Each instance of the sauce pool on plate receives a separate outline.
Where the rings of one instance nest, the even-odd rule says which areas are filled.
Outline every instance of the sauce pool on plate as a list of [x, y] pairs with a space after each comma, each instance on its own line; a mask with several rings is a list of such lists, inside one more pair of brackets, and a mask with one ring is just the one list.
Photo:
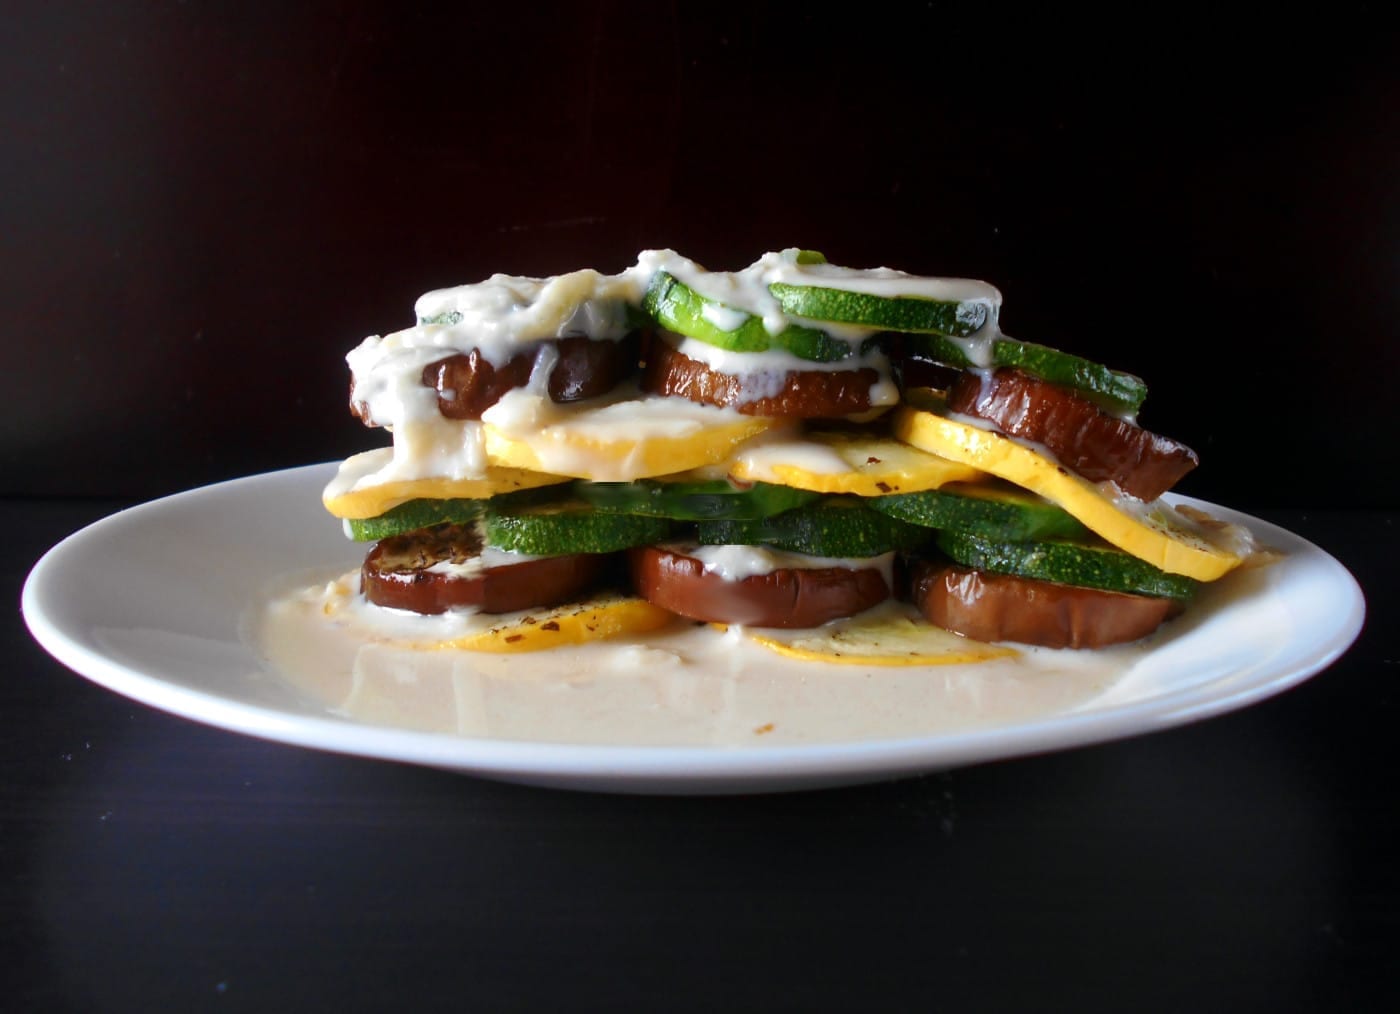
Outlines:
[[725, 631], [680, 620], [644, 637], [615, 639], [522, 654], [502, 654], [416, 647], [468, 632], [499, 617], [447, 615], [426, 618], [366, 607], [356, 593], [354, 574], [281, 590], [259, 606], [251, 632], [259, 651], [286, 681], [333, 712], [364, 723], [469, 737], [579, 744], [744, 747], [841, 742], [948, 734], [1028, 721], [1080, 709], [1111, 688], [1149, 649], [1150, 642], [1095, 652], [1018, 648], [1016, 655], [972, 663], [926, 666], [843, 665], [787, 658], [751, 641], [739, 627]]

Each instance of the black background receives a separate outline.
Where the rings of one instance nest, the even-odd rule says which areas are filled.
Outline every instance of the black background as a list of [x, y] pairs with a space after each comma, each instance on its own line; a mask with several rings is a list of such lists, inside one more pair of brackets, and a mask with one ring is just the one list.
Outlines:
[[8, 4], [0, 33], [0, 525], [7, 534], [0, 591], [12, 604], [33, 561], [65, 534], [135, 500], [233, 476], [338, 457], [378, 442], [346, 413], [344, 353], [366, 334], [406, 326], [419, 292], [500, 272], [619, 271], [645, 246], [672, 246], [716, 269], [739, 268], [769, 248], [815, 246], [840, 263], [982, 277], [1003, 289], [1005, 330], [1141, 373], [1153, 389], [1141, 420], [1202, 453], [1182, 491], [1256, 511], [1332, 551], [1363, 582], [1372, 616], [1356, 647], [1323, 675], [1260, 705], [1165, 733], [862, 788], [722, 799], [634, 798], [551, 792], [281, 746], [182, 721], [88, 684], [42, 653], [13, 610], [0, 638], [0, 1005], [35, 1011], [270, 1010], [868, 1010], [1285, 1011], [1394, 1009], [1400, 900], [1395, 851], [1397, 453], [1395, 447], [1398, 40], [1375, 4], [1333, 4], [1298, 16], [1147, 4], [1089, 17], [1056, 6], [1030, 16], [989, 5], [456, 4], [449, 9], [360, 2]]
[[738, 269], [763, 251], [794, 244], [823, 250], [837, 263], [986, 278], [1004, 291], [1006, 332], [1079, 352], [1146, 377], [1153, 391], [1141, 421], [1198, 449], [1204, 464], [1180, 490], [1239, 506], [1397, 503], [1391, 393], [1397, 372], [1396, 39], [1373, 6], [1339, 5], [1308, 21], [1166, 5], [1092, 16], [951, 5], [624, 4], [410, 6], [362, 1], [327, 4], [178, 4], [22, 5], [0, 44], [0, 136], [4, 136], [0, 326], [9, 401], [3, 433], [4, 492], [148, 496], [236, 475], [341, 456], [378, 442], [346, 414], [344, 353], [364, 336], [405, 326], [419, 292], [495, 273], [546, 274], [587, 266], [620, 271], [642, 247], [672, 246], [715, 269]]

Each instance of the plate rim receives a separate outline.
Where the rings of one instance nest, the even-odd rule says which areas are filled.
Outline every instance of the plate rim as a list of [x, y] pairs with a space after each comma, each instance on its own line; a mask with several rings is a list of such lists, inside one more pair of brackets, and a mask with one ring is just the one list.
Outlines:
[[57, 661], [89, 681], [142, 704], [202, 724], [279, 743], [352, 756], [410, 763], [500, 780], [591, 790], [657, 792], [746, 792], [829, 786], [886, 779], [1102, 743], [1149, 734], [1243, 708], [1296, 686], [1330, 666], [1353, 645], [1365, 623], [1366, 605], [1361, 586], [1342, 563], [1309, 540], [1260, 518], [1190, 497], [1168, 496], [1170, 500], [1245, 520], [1257, 537], [1292, 543], [1324, 568], [1346, 598], [1343, 620], [1308, 642], [1305, 662], [1259, 677], [1228, 693], [1208, 693], [1210, 682], [1099, 710], [1061, 713], [1003, 726], [898, 738], [751, 747], [547, 743], [462, 736], [372, 724], [328, 714], [320, 717], [236, 700], [150, 674], [92, 648], [64, 626], [47, 605], [52, 572], [85, 545], [140, 514], [184, 506], [254, 482], [324, 483], [339, 463], [324, 462], [239, 477], [178, 492], [116, 511], [71, 533], [44, 553], [27, 575], [21, 595], [21, 612], [32, 637]]

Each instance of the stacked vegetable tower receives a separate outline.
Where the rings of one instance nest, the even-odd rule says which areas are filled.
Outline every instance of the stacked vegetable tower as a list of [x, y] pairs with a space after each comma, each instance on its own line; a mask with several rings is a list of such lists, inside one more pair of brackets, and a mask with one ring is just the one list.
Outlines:
[[1138, 378], [999, 332], [1000, 293], [985, 283], [836, 267], [810, 251], [782, 250], [736, 273], [710, 272], [671, 251], [648, 251], [618, 276], [586, 270], [543, 280], [504, 276], [423, 296], [412, 329], [369, 338], [350, 354], [353, 410], [364, 422], [393, 430], [393, 446], [350, 458], [324, 495], [353, 538], [375, 542], [361, 571], [362, 594], [377, 606], [423, 614], [492, 613], [511, 634], [471, 642], [471, 648], [517, 650], [656, 628], [675, 618], [762, 628], [811, 628], [897, 609], [978, 640], [1083, 648], [1137, 640], [1180, 611], [1201, 582], [1217, 579], [1239, 563], [1248, 546], [1169, 506], [1160, 496], [1197, 463], [1191, 450], [1136, 425], [1146, 389]]

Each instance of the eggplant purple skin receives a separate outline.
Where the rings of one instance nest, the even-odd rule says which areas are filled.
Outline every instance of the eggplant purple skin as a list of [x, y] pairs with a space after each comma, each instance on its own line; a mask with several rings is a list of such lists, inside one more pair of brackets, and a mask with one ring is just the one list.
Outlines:
[[911, 597], [917, 609], [933, 624], [981, 641], [1009, 641], [1052, 648], [1096, 648], [1137, 641], [1183, 610], [1182, 604], [1175, 600], [1082, 588], [1014, 576], [990, 573], [925, 559], [910, 566]]
[[1002, 433], [1043, 445], [1066, 467], [1092, 482], [1114, 481], [1124, 493], [1144, 501], [1155, 500], [1198, 465], [1197, 454], [1185, 445], [1146, 430], [1131, 422], [1114, 416], [1077, 394], [1017, 369], [1003, 368], [991, 372], [965, 371], [948, 393], [949, 410], [994, 424]]
[[430, 571], [435, 563], [446, 561], [462, 562], [480, 553], [482, 542], [471, 526], [445, 525], [380, 540], [366, 556], [360, 572], [365, 599], [377, 605], [428, 615], [440, 614], [452, 608], [471, 607], [485, 613], [498, 614], [562, 604], [585, 596], [599, 581], [607, 567], [608, 557], [600, 554], [577, 554], [542, 558], [483, 570], [471, 576]]
[[745, 415], [807, 419], [838, 418], [870, 411], [871, 391], [881, 379], [878, 371], [867, 367], [849, 370], [788, 370], [776, 390], [766, 377], [759, 382], [756, 390], [744, 376], [717, 371], [681, 352], [663, 338], [654, 336], [645, 343], [641, 387], [646, 393], [682, 397], [698, 403], [731, 408]]
[[[437, 391], [439, 412], [446, 418], [457, 420], [476, 420], [509, 391], [527, 385], [537, 358], [545, 345], [553, 348], [558, 356], [547, 380], [548, 397], [556, 403], [569, 403], [605, 394], [618, 384], [636, 374], [640, 353], [640, 336], [635, 333], [619, 340], [596, 340], [577, 336], [548, 340], [511, 358], [505, 365], [497, 369], [476, 350], [448, 356], [424, 366], [420, 383]], [[351, 399], [351, 412], [368, 426], [378, 425], [369, 418], [367, 404]]]
[[700, 559], [657, 547], [642, 547], [628, 551], [632, 580], [637, 593], [656, 606], [691, 619], [705, 622], [804, 630], [856, 614], [885, 601], [892, 592], [879, 570], [872, 568], [786, 568], [737, 580], [726, 580], [714, 573], [707, 573]]

